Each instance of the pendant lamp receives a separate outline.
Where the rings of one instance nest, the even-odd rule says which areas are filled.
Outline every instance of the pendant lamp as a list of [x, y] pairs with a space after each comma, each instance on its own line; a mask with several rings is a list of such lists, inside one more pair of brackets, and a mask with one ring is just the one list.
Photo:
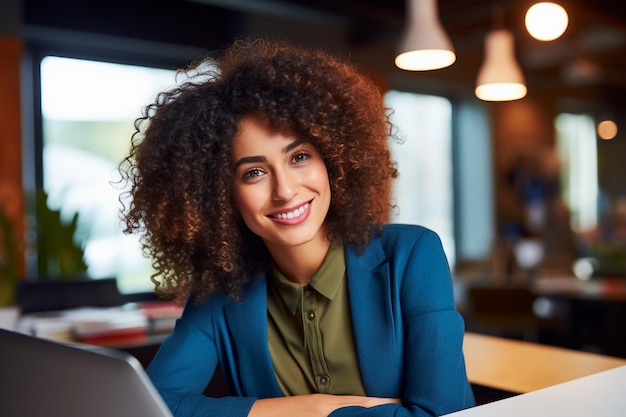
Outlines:
[[407, 12], [408, 20], [398, 48], [398, 54], [395, 59], [396, 66], [404, 70], [419, 71], [439, 69], [449, 66], [456, 61], [456, 57], [452, 43], [442, 26], [439, 19], [438, 13], [437, 0], [407, 0]]
[[527, 11], [525, 17], [525, 25], [530, 35], [539, 40], [544, 41], [551, 41], [557, 39], [564, 33], [567, 28], [569, 19], [567, 12], [562, 6], [556, 3], [548, 2], [540, 2], [531, 6]]
[[487, 101], [507, 101], [516, 100], [524, 97], [527, 92], [523, 73], [515, 59], [513, 34], [509, 31], [504, 29], [496, 29], [491, 31], [486, 35], [485, 42], [485, 57], [477, 77], [475, 93], [479, 99]]

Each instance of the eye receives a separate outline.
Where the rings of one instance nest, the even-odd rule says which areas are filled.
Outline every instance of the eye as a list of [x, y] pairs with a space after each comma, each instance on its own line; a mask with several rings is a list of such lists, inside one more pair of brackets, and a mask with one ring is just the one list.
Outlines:
[[292, 158], [292, 163], [295, 164], [300, 164], [305, 162], [311, 157], [311, 153], [307, 151], [301, 150], [303, 151], [298, 151]]
[[243, 176], [241, 177], [245, 180], [252, 180], [263, 175], [264, 171], [259, 168], [251, 168], [244, 172]]

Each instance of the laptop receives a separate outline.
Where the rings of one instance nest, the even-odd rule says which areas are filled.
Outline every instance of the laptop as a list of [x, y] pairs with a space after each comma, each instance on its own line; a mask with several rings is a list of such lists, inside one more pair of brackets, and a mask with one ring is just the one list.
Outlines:
[[7, 330], [0, 328], [0, 416], [15, 417], [173, 417], [137, 359], [127, 353], [105, 348], [64, 344]]

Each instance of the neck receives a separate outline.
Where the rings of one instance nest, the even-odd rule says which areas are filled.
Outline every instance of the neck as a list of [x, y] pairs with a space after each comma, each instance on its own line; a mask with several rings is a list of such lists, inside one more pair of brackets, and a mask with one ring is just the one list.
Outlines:
[[308, 283], [314, 274], [318, 271], [322, 264], [330, 247], [330, 242], [324, 235], [323, 239], [319, 239], [296, 246], [285, 246], [273, 245], [266, 242], [266, 245], [271, 255], [279, 270], [284, 274], [286, 278], [295, 283], [304, 284]]

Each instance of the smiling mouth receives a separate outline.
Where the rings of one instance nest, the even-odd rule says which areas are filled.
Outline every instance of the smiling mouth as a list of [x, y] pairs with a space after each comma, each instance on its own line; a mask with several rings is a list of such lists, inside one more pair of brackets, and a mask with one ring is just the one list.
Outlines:
[[289, 220], [297, 218], [303, 214], [309, 207], [310, 206], [310, 202], [308, 202], [297, 208], [294, 210], [287, 212], [270, 215], [269, 217], [277, 219], [289, 219]]

